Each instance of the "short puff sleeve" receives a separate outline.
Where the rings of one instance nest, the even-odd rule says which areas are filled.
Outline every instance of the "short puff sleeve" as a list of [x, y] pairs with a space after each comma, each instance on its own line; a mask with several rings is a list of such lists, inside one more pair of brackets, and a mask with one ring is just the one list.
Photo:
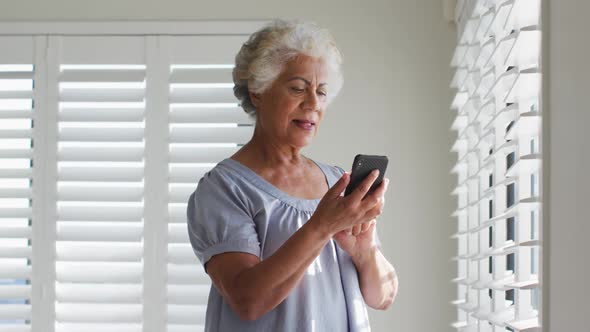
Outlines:
[[215, 255], [227, 252], [242, 252], [260, 256], [260, 244], [253, 217], [249, 211], [247, 202], [232, 179], [214, 168], [204, 176], [199, 182], [196, 190], [189, 198], [187, 211], [188, 231], [190, 242], [196, 255], [204, 266]]

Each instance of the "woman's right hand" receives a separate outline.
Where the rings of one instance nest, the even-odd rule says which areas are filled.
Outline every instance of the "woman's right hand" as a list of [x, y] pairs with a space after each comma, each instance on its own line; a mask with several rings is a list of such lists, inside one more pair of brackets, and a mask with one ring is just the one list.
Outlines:
[[345, 172], [332, 188], [330, 188], [319, 203], [309, 222], [315, 223], [318, 227], [330, 237], [341, 231], [360, 224], [371, 221], [381, 214], [382, 208], [380, 201], [381, 194], [378, 190], [368, 195], [367, 194], [371, 186], [378, 176], [379, 170], [374, 170], [361, 182], [353, 192], [346, 196], [340, 196], [350, 181], [350, 174]]

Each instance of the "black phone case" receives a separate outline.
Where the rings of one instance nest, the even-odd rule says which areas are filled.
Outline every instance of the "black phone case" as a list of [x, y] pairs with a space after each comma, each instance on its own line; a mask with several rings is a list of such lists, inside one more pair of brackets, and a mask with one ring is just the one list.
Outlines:
[[379, 173], [378, 177], [372, 185], [369, 191], [370, 192], [374, 191], [379, 186], [383, 180], [388, 163], [388, 156], [364, 155], [358, 154], [355, 158], [352, 166], [351, 177], [350, 181], [345, 191], [345, 196], [349, 194], [375, 169], [379, 169]]

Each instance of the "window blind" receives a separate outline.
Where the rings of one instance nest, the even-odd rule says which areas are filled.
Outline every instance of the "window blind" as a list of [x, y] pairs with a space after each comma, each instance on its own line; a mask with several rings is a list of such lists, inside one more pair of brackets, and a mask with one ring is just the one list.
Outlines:
[[455, 237], [458, 242], [457, 269], [457, 300], [453, 302], [457, 307], [458, 320], [452, 326], [461, 331], [540, 331], [540, 295], [541, 201], [541, 121], [542, 117], [540, 52], [541, 44], [540, 0], [483, 1], [459, 1], [456, 18], [460, 29], [457, 46], [451, 64], [456, 70], [450, 86], [458, 90], [450, 108], [457, 113], [452, 129], [459, 134], [452, 148], [458, 155], [458, 161], [451, 172], [457, 173], [458, 185], [452, 193], [457, 196], [458, 208], [454, 213], [458, 223]]
[[56, 331], [141, 331], [142, 315], [143, 248], [144, 138], [145, 81], [145, 41], [139, 37], [51, 37], [51, 51], [56, 55], [58, 112], [57, 165], [57, 196], [55, 309]]
[[252, 122], [238, 105], [233, 93], [232, 71], [235, 54], [247, 36], [188, 36], [186, 37], [171, 37], [166, 40], [168, 94], [168, 187], [167, 302], [167, 326], [169, 332], [185, 332], [203, 330], [210, 281], [196, 258], [188, 239], [186, 213], [188, 199], [199, 179], [218, 162], [230, 156], [249, 140], [253, 132]]
[[212, 24], [211, 29], [219, 29], [223, 33], [150, 35], [86, 35], [0, 36], [3, 51], [0, 55], [0, 332], [98, 331], [149, 332], [202, 331], [210, 282], [188, 241], [186, 211], [188, 197], [195, 189], [200, 178], [220, 161], [234, 153], [253, 134], [252, 122], [239, 106], [234, 96], [231, 74], [235, 55], [250, 33], [260, 27], [260, 23], [243, 25], [243, 31]]
[[35, 60], [34, 55], [34, 40], [30, 37], [0, 37], [0, 42], [3, 46], [3, 50], [0, 54], [0, 329], [22, 332], [30, 330], [32, 290], [32, 226], [39, 221], [33, 219], [32, 205], [33, 201], [33, 125]]

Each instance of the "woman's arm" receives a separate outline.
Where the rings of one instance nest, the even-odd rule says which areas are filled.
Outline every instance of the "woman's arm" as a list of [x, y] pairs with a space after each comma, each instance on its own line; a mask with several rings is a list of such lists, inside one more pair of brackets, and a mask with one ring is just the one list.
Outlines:
[[330, 238], [329, 234], [324, 233], [318, 228], [316, 223], [308, 222], [284, 243], [273, 255], [261, 262], [257, 256], [244, 253], [225, 253], [212, 257], [206, 265], [207, 271], [216, 287], [235, 312], [244, 320], [255, 320], [281, 303], [298, 283], [306, 271], [308, 267], [319, 254]]
[[374, 309], [383, 310], [387, 309], [394, 301], [397, 294], [398, 286], [398, 279], [394, 268], [384, 256], [378, 247], [374, 246], [369, 250], [358, 257], [353, 257], [353, 262], [357, 269], [361, 291], [366, 304]]
[[250, 320], [257, 319], [280, 304], [298, 283], [310, 265], [320, 253], [323, 248], [334, 234], [355, 225], [363, 223], [376, 217], [374, 207], [378, 202], [378, 198], [372, 199], [362, 199], [377, 176], [374, 172], [361, 184], [356, 192], [345, 197], [339, 197], [349, 181], [349, 175], [345, 174], [327, 193], [320, 202], [316, 211], [309, 221], [289, 238], [274, 254], [262, 261], [256, 256], [245, 253], [225, 253], [214, 256], [207, 262], [206, 268], [215, 286], [234, 311], [243, 319]]
[[[383, 255], [374, 241], [376, 230], [376, 218], [366, 223], [354, 226], [349, 229], [337, 233], [334, 238], [340, 247], [350, 255], [359, 275], [359, 284], [366, 304], [375, 309], [383, 310], [388, 308], [393, 302], [396, 296], [398, 288], [398, 279], [394, 268]], [[382, 183], [374, 193], [368, 195], [378, 199], [378, 203], [374, 208], [381, 215], [385, 202], [385, 193], [389, 184], [389, 179], [385, 178]]]

